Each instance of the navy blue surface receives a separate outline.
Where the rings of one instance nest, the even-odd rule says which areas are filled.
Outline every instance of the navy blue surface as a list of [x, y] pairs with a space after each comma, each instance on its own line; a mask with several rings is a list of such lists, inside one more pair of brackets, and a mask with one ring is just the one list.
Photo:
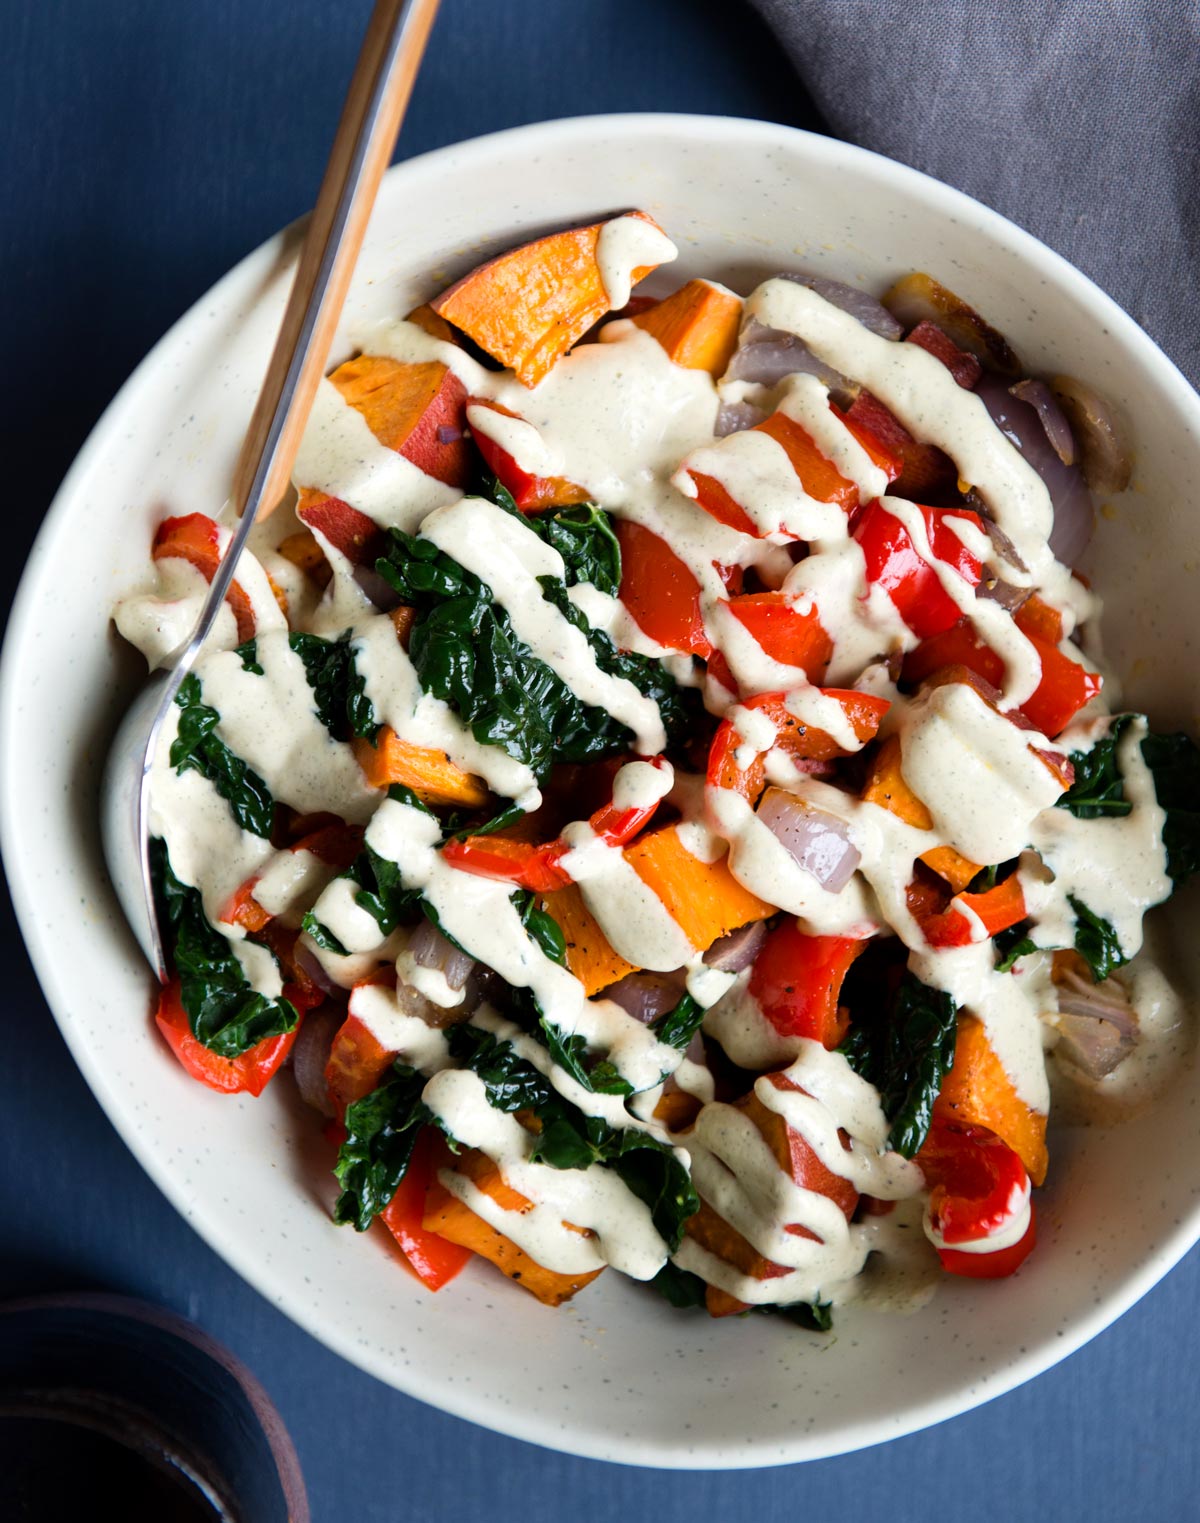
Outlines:
[[[196, 1320], [253, 1367], [278, 1404], [298, 1446], [318, 1523], [507, 1519], [713, 1523], [723, 1519], [984, 1520], [1174, 1520], [1200, 1516], [1199, 1375], [1195, 1353], [1200, 1257], [1194, 1254], [1129, 1315], [1071, 1360], [1023, 1389], [930, 1432], [840, 1460], [726, 1477], [637, 1471], [566, 1458], [495, 1436], [427, 1409], [357, 1372], [300, 1331], [226, 1268], [163, 1199], [120, 1142], [66, 1054], [7, 914], [0, 925], [7, 976], [0, 1004], [4, 1035], [0, 1110], [0, 1294], [70, 1286], [110, 1287], [156, 1300]], [[106, 401], [153, 340], [232, 262], [311, 204], [367, 10], [367, 0], [0, 0], [0, 422], [7, 550], [0, 607], [7, 608], [19, 567], [54, 488]], [[756, 17], [727, 0], [446, 0], [400, 147], [404, 155], [523, 121], [597, 111], [664, 109], [756, 116], [819, 128], [802, 91]]]

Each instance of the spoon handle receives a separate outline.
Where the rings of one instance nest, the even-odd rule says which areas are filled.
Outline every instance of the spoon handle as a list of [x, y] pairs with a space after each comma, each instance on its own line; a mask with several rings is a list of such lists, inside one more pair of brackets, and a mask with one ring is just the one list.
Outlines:
[[239, 553], [257, 516], [271, 511], [287, 493], [294, 462], [327, 359], [382, 176], [388, 164], [440, 0], [377, 0], [363, 43], [304, 244], [279, 333], [236, 469], [232, 498], [241, 521], [213, 579], [199, 620], [178, 665], [185, 675], [213, 625], [231, 581]]

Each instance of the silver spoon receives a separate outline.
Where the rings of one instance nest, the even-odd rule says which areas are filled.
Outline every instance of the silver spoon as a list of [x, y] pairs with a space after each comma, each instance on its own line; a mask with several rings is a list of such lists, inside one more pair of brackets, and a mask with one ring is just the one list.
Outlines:
[[299, 445], [327, 359], [382, 175], [386, 169], [438, 6], [438, 0], [377, 0], [363, 43], [304, 244], [281, 327], [236, 470], [231, 499], [241, 521], [213, 577], [195, 629], [171, 668], [155, 674], [124, 716], [110, 747], [101, 788], [101, 837], [110, 878], [134, 934], [162, 983], [168, 979], [166, 956], [152, 891], [149, 856], [149, 792], [151, 772], [164, 720], [219, 613], [249, 531], [261, 510], [271, 511], [286, 494]]

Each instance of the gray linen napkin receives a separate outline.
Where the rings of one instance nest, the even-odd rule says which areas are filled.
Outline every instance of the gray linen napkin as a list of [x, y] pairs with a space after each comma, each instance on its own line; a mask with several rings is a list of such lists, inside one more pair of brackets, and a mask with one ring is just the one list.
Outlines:
[[751, 0], [779, 35], [812, 96], [837, 135], [918, 168], [967, 192], [1029, 230], [1093, 278], [1151, 334], [1195, 385], [1200, 385], [1200, 0]]

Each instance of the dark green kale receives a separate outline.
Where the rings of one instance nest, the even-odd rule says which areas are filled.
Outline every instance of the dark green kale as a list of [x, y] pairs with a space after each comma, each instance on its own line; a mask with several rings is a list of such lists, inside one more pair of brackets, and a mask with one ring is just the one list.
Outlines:
[[[408, 650], [423, 688], [448, 703], [469, 727], [479, 743], [497, 745], [544, 777], [554, 762], [583, 762], [621, 753], [630, 747], [632, 732], [606, 712], [586, 704], [516, 636], [506, 611], [494, 603], [489, 587], [427, 540], [392, 529], [376, 569], [403, 600], [418, 610]], [[660, 663], [616, 650], [604, 634], [592, 631], [589, 638], [608, 647], [601, 664], [616, 675], [626, 676], [660, 705], [669, 734], [680, 735], [696, 697], [679, 691]], [[565, 583], [545, 578], [556, 591], [550, 600], [571, 610], [567, 617], [587, 632], [586, 620], [566, 597]]]
[[1114, 971], [1128, 961], [1113, 927], [1110, 922], [1094, 913], [1075, 896], [1069, 895], [1068, 900], [1076, 916], [1074, 947], [1089, 965], [1095, 982], [1102, 982]]
[[1029, 921], [1022, 921], [1017, 925], [1000, 932], [993, 939], [996, 956], [995, 967], [996, 972], [1007, 972], [1012, 970], [1018, 960], [1038, 950], [1050, 950], [1039, 948], [1028, 935]]
[[656, 1019], [651, 1028], [659, 1041], [680, 1051], [686, 1049], [692, 1037], [701, 1025], [705, 1011], [690, 994], [685, 993], [674, 1007]]
[[587, 503], [579, 506], [557, 509], [524, 520], [532, 530], [563, 557], [565, 571], [564, 580], [568, 587], [585, 582], [593, 584], [603, 593], [616, 596], [621, 576], [621, 552], [609, 515], [593, 504]]
[[258, 661], [257, 656], [257, 641], [253, 638], [236, 648], [236, 653], [240, 659], [244, 670], [249, 673], [260, 676], [265, 675], [264, 669]]
[[275, 804], [266, 783], [213, 733], [220, 719], [218, 711], [202, 702], [200, 678], [191, 672], [181, 684], [175, 700], [180, 712], [177, 735], [170, 748], [170, 764], [178, 771], [195, 770], [211, 782], [221, 797], [227, 801], [238, 824], [242, 829], [266, 839], [271, 835]]
[[1142, 754], [1152, 773], [1158, 802], [1167, 815], [1162, 833], [1167, 856], [1167, 870], [1176, 888], [1200, 869], [1200, 750], [1188, 735], [1178, 732], [1171, 734], [1149, 734], [1142, 742]]
[[530, 890], [518, 889], [511, 897], [523, 925], [533, 940], [550, 960], [561, 965], [565, 964], [566, 954], [565, 938], [559, 924], [539, 902], [537, 895]]
[[181, 1001], [194, 1037], [210, 1050], [224, 1058], [234, 1059], [267, 1038], [287, 1033], [296, 1027], [298, 1015], [290, 1001], [282, 998], [270, 999], [252, 990], [241, 964], [228, 941], [206, 919], [200, 892], [180, 882], [171, 868], [165, 843], [156, 837], [151, 843], [151, 868], [161, 925], [166, 930], [171, 958], [180, 979]]
[[673, 1306], [679, 1309], [704, 1308], [706, 1300], [706, 1284], [699, 1276], [668, 1261], [650, 1282], [651, 1286]]
[[600, 1164], [613, 1168], [632, 1191], [648, 1205], [657, 1231], [673, 1252], [681, 1239], [684, 1222], [700, 1208], [689, 1174], [672, 1149], [636, 1127], [615, 1129], [599, 1118], [587, 1116], [563, 1098], [534, 1066], [518, 1056], [511, 1044], [468, 1024], [454, 1027], [447, 1035], [455, 1061], [477, 1073], [487, 1088], [489, 1102], [504, 1111], [531, 1110], [541, 1125], [531, 1159], [559, 1169], [578, 1169]]
[[1133, 806], [1124, 797], [1124, 780], [1118, 765], [1117, 752], [1119, 742], [1133, 715], [1123, 714], [1114, 718], [1106, 735], [1089, 750], [1071, 753], [1070, 760], [1075, 771], [1072, 787], [1057, 800], [1057, 805], [1082, 819], [1125, 816]]
[[756, 1313], [770, 1315], [783, 1318], [808, 1331], [829, 1332], [833, 1327], [832, 1304], [818, 1300], [812, 1303], [802, 1302], [756, 1306], [750, 1309]]
[[365, 681], [356, 668], [350, 641], [351, 633], [347, 631], [334, 641], [312, 634], [300, 632], [289, 635], [289, 645], [303, 663], [319, 717], [333, 738], [345, 742], [356, 736], [373, 742], [380, 728], [373, 706], [365, 693]]
[[408, 1169], [418, 1134], [431, 1117], [421, 1098], [426, 1080], [411, 1068], [397, 1061], [387, 1080], [371, 1093], [347, 1107], [344, 1120], [347, 1135], [339, 1150], [334, 1172], [342, 1188], [334, 1208], [334, 1220], [340, 1224], [352, 1223], [357, 1231], [366, 1231], [376, 1216], [387, 1208]]
[[927, 986], [906, 970], [888, 1007], [863, 1011], [840, 1049], [853, 1068], [880, 1092], [884, 1112], [891, 1122], [889, 1141], [894, 1150], [911, 1159], [925, 1140], [932, 1118], [933, 1105], [953, 1061], [956, 1032], [956, 1006], [950, 995]]

